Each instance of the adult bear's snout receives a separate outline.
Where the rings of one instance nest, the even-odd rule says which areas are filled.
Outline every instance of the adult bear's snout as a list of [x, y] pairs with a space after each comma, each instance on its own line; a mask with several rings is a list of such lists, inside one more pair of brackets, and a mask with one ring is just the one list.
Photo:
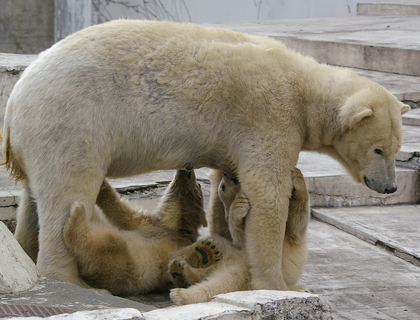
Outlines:
[[389, 194], [393, 193], [397, 191], [397, 183], [395, 182], [391, 183], [393, 184], [385, 185], [385, 187], [382, 183], [378, 183], [375, 179], [369, 179], [366, 175], [364, 178], [364, 181], [367, 187], [379, 193], [384, 194]]

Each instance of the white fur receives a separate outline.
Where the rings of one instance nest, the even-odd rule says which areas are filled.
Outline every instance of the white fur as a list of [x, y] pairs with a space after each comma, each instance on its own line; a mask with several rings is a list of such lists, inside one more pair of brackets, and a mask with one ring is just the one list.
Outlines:
[[[227, 30], [166, 22], [118, 20], [85, 29], [68, 37], [44, 52], [25, 70], [8, 100], [4, 128], [4, 148], [7, 166], [25, 183], [22, 204], [36, 202], [36, 210], [28, 205], [19, 207], [17, 237], [23, 245], [28, 235], [29, 225], [38, 211], [40, 232], [39, 241], [38, 267], [42, 275], [79, 284], [76, 261], [64, 244], [62, 231], [73, 203], [79, 200], [90, 215], [93, 211], [96, 197], [104, 177], [122, 177], [159, 169], [180, 169], [193, 162], [195, 168], [206, 166], [232, 174], [237, 173], [242, 189], [253, 205], [247, 219], [246, 252], [251, 265], [252, 287], [256, 289], [286, 289], [282, 271], [282, 251], [291, 186], [291, 172], [297, 163], [299, 150], [312, 150], [329, 154], [341, 162], [358, 182], [376, 181], [368, 185], [379, 192], [395, 189], [394, 158], [401, 145], [401, 114], [409, 109], [382, 87], [349, 71], [319, 64], [288, 49], [280, 42], [267, 37], [248, 35]], [[219, 221], [220, 207], [214, 197], [212, 221]], [[354, 116], [359, 103], [374, 112]], [[217, 233], [224, 231], [213, 225], [210, 230]], [[382, 156], [373, 151], [378, 148], [383, 149]]]

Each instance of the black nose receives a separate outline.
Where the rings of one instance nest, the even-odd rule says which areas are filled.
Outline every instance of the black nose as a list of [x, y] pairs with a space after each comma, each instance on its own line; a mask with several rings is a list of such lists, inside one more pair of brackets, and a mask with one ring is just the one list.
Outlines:
[[389, 189], [385, 189], [385, 194], [389, 194], [393, 193], [397, 191], [397, 186], [394, 186]]

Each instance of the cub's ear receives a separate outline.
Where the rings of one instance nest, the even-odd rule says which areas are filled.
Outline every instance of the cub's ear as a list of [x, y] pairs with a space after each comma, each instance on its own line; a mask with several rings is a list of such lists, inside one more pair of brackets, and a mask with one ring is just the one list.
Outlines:
[[411, 108], [410, 106], [405, 104], [401, 103], [401, 115], [402, 115], [409, 111]]
[[353, 101], [350, 97], [347, 102], [342, 107], [339, 111], [339, 118], [342, 129], [343, 130], [351, 129], [359, 122], [364, 118], [372, 115], [373, 111], [369, 108], [357, 101]]

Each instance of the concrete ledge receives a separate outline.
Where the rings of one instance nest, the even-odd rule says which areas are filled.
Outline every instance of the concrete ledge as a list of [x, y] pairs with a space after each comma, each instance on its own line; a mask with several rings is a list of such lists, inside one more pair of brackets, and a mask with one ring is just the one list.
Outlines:
[[331, 310], [330, 306], [326, 299], [318, 295], [306, 293], [289, 291], [258, 290], [258, 291], [233, 292], [214, 297], [212, 301], [231, 304], [248, 308], [252, 310], [252, 319], [315, 319], [332, 319]]
[[309, 152], [301, 152], [297, 166], [301, 170], [304, 175], [310, 197], [310, 202], [312, 207], [347, 207], [358, 206], [381, 205], [399, 204], [416, 203], [420, 201], [420, 193], [418, 190], [418, 186], [420, 178], [418, 171], [411, 168], [397, 167], [396, 172], [398, 187], [397, 193], [389, 194], [380, 194], [373, 191], [361, 184], [357, 184], [341, 165], [337, 161], [326, 155]]
[[305, 55], [313, 56], [319, 62], [335, 65], [409, 75], [420, 76], [420, 66], [418, 62], [420, 58], [420, 46], [417, 40], [420, 21], [417, 17], [373, 17], [359, 16], [357, 17], [322, 18], [283, 20], [244, 21], [208, 24], [208, 26], [216, 26], [244, 32], [266, 35], [283, 41], [289, 47]]
[[0, 222], [0, 294], [13, 294], [29, 290], [36, 284], [39, 278], [39, 275], [36, 267], [32, 260], [27, 255], [16, 240], [12, 234], [4, 224]]
[[0, 53], [0, 127], [4, 126], [3, 125], [3, 121], [6, 104], [12, 90], [19, 78], [24, 69], [33, 61], [36, 59], [37, 55], [12, 54], [4, 53]]
[[342, 208], [315, 208], [311, 210], [312, 216], [322, 221], [332, 225], [367, 242], [385, 249], [398, 257], [410, 262], [417, 266], [420, 266], [420, 250], [418, 244], [420, 241], [420, 235], [418, 231], [420, 227], [420, 208], [414, 205], [410, 206], [390, 206], [384, 207], [380, 206], [374, 207]]
[[420, 1], [398, 1], [400, 2], [388, 3], [357, 3], [357, 15], [368, 16], [413, 16], [420, 15]]
[[[418, 109], [413, 109], [403, 115], [402, 120], [404, 125], [416, 126], [420, 126], [420, 108], [416, 108]], [[420, 80], [419, 78], [419, 82], [420, 84]]]
[[252, 310], [244, 307], [240, 307], [225, 303], [211, 302], [203, 303], [193, 304], [150, 311], [151, 312], [144, 313], [145, 319], [150, 320], [199, 320], [204, 319], [208, 320], [213, 319], [261, 319], [259, 318], [251, 318]]
[[139, 310], [128, 308], [124, 308], [122, 309], [108, 309], [89, 311], [81, 311], [69, 314], [63, 314], [47, 317], [14, 317], [11, 319], [18, 320], [40, 320], [44, 319], [55, 320], [63, 319], [70, 320], [93, 320], [97, 319], [108, 320], [145, 320], [145, 318]]
[[[211, 302], [159, 309], [147, 312], [140, 312], [139, 310], [131, 308], [119, 309], [107, 309], [88, 311], [81, 311], [69, 314], [65, 314], [43, 318], [33, 317], [29, 319], [47, 319], [54, 320], [63, 319], [72, 320], [110, 319], [157, 320], [196, 320], [205, 319], [209, 320], [214, 319], [245, 319], [254, 320], [267, 319], [290, 320], [301, 319], [328, 320], [332, 319], [330, 304], [323, 298], [318, 295], [313, 294], [288, 291], [277, 291], [261, 290], [259, 291], [236, 292], [215, 296]], [[27, 319], [29, 318], [18, 317], [13, 319]]]

